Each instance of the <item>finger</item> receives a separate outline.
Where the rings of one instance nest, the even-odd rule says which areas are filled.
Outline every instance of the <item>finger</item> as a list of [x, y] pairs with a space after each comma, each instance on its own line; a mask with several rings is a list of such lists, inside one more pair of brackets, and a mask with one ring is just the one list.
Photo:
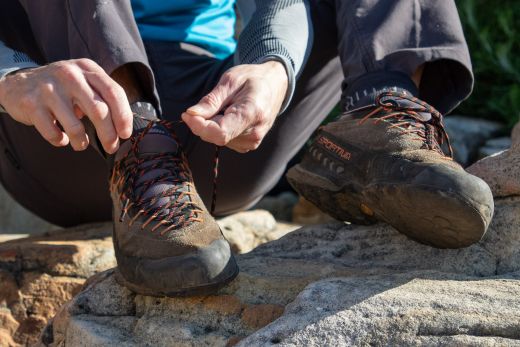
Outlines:
[[[215, 119], [224, 135], [226, 146], [228, 146], [235, 139], [245, 134], [252, 129], [260, 125], [255, 106], [252, 102], [243, 99], [241, 102], [230, 106], [225, 111], [223, 116]], [[252, 149], [251, 147], [246, 149]]]
[[225, 146], [228, 148], [239, 153], [245, 154], [251, 151], [245, 143], [238, 142], [237, 143], [238, 139], [234, 139], [234, 140], [230, 142]]
[[85, 115], [85, 111], [84, 113], [81, 108], [76, 104], [75, 105], [74, 103], [73, 108], [74, 113], [78, 119], [82, 119]]
[[245, 153], [252, 150], [256, 150], [260, 145], [266, 133], [268, 132], [270, 125], [266, 123], [266, 118], [261, 116], [262, 114], [254, 101], [247, 97], [241, 97], [240, 102], [230, 106], [225, 112], [225, 116], [218, 121], [221, 128], [228, 136], [229, 140], [226, 146], [240, 153]]
[[109, 107], [102, 99], [100, 95], [89, 85], [85, 79], [81, 79], [76, 82], [75, 88], [70, 92], [70, 96], [73, 101], [73, 110], [75, 115], [79, 119], [86, 115], [89, 118], [102, 118], [109, 115]]
[[187, 109], [186, 113], [196, 116], [202, 117], [206, 119], [212, 118], [225, 108], [226, 104], [235, 92], [230, 88], [228, 84], [223, 84], [220, 83], [209, 93], [205, 96], [195, 105]]
[[183, 113], [181, 117], [188, 126], [193, 133], [198, 136], [203, 140], [214, 144], [220, 146], [224, 146], [227, 144], [228, 140], [225, 133], [222, 130], [219, 125], [215, 120], [223, 116], [219, 114], [210, 120], [208, 120], [200, 116], [196, 116], [185, 113]]
[[90, 116], [88, 117], [94, 126], [98, 138], [104, 150], [109, 154], [113, 154], [118, 150], [119, 146], [119, 139], [118, 135], [111, 118], [110, 114], [107, 108], [106, 112]]
[[[89, 118], [96, 129], [96, 132], [103, 147], [107, 153], [114, 153], [117, 149], [119, 145], [117, 137], [117, 131], [114, 126], [108, 106], [97, 92], [90, 87], [86, 81], [84, 81], [79, 83], [80, 87], [75, 90], [73, 98], [75, 100], [74, 111], [75, 114], [80, 120], [84, 114]], [[129, 130], [131, 135], [131, 127]]]
[[228, 139], [230, 141], [237, 137], [241, 135], [247, 130], [251, 128], [256, 125], [256, 120], [254, 116], [253, 110], [245, 104], [235, 104], [227, 108], [224, 113], [224, 116], [217, 120], [219, 124], [221, 129], [225, 132]]
[[103, 71], [101, 72], [89, 72], [85, 73], [88, 82], [108, 106], [111, 117], [117, 136], [126, 139], [130, 137], [132, 133], [133, 117], [126, 94], [122, 87]]
[[203, 117], [187, 113], [182, 114], [182, 118], [195, 135], [197, 135], [205, 141], [213, 143], [222, 146], [228, 145], [228, 143], [243, 133], [247, 129], [255, 125], [254, 110], [248, 103], [240, 103], [242, 104], [233, 105], [226, 109], [223, 115], [217, 115], [208, 120]]
[[226, 146], [229, 148], [241, 153], [246, 153], [258, 149], [266, 135], [268, 131], [268, 127], [256, 127], [246, 130], [243, 134], [230, 141]]
[[69, 145], [69, 139], [67, 135], [58, 127], [55, 120], [50, 113], [45, 112], [42, 112], [31, 115], [32, 122], [36, 129], [47, 142], [56, 147], [63, 147]]
[[[112, 154], [116, 152], [119, 146], [118, 132], [115, 125], [115, 119], [118, 118], [112, 115], [110, 103], [114, 104], [114, 98], [122, 98], [117, 95], [119, 86], [107, 76], [110, 81], [106, 81], [101, 74], [93, 72], [94, 73], [85, 73], [89, 87], [91, 87], [91, 94], [83, 95], [83, 101], [81, 105], [83, 111], [88, 117], [94, 126], [99, 140], [105, 152]], [[107, 91], [112, 82], [118, 86]], [[131, 131], [131, 127], [120, 136], [126, 136]], [[104, 90], [105, 95], [100, 94], [100, 90]], [[126, 95], [123, 99], [126, 100]]]
[[65, 97], [57, 93], [56, 97], [52, 98], [49, 102], [50, 111], [54, 117], [60, 124], [67, 135], [74, 150], [79, 151], [86, 149], [88, 146], [88, 139], [82, 122], [75, 116], [72, 105], [65, 102]]

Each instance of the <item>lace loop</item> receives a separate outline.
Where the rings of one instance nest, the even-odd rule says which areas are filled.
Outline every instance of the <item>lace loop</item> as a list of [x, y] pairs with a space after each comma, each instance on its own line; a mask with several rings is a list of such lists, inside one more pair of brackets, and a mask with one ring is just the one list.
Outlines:
[[[370, 118], [376, 116], [375, 123], [387, 120], [393, 123], [390, 128], [402, 128], [404, 133], [416, 133], [423, 139], [428, 149], [435, 150], [443, 152], [441, 145], [446, 142], [449, 157], [453, 159], [453, 150], [443, 122], [442, 114], [433, 107], [425, 102], [415, 97], [402, 93], [389, 91], [381, 93], [375, 98], [376, 108], [365, 115], [358, 123], [362, 124]], [[401, 100], [408, 101], [417, 106], [402, 106], [397, 102]], [[431, 118], [427, 119], [422, 115], [425, 113], [431, 114]], [[380, 116], [382, 110], [387, 113]]]

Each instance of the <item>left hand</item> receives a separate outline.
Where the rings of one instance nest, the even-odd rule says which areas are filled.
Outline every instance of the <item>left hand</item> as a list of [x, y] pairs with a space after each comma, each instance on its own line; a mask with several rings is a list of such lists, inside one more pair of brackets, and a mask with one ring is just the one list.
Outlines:
[[238, 65], [230, 69], [223, 75], [215, 88], [195, 105], [189, 108], [182, 114], [182, 118], [194, 134], [199, 136], [206, 141], [221, 146], [226, 146], [238, 152], [243, 153], [257, 149], [265, 136], [272, 126], [280, 110], [287, 92], [288, 84], [288, 78], [284, 65], [277, 61], [269, 61], [261, 64]]

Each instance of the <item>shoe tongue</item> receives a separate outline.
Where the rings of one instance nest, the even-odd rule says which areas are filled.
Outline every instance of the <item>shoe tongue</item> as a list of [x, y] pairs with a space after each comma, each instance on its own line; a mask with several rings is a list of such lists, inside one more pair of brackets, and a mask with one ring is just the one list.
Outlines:
[[169, 152], [177, 154], [179, 150], [178, 142], [169, 134], [168, 130], [162, 125], [158, 124], [153, 127], [148, 132], [141, 140], [138, 145], [139, 153], [145, 154], [148, 153], [162, 153]]
[[[170, 134], [168, 130], [163, 125], [156, 123], [144, 136], [143, 138], [139, 140], [138, 149], [138, 153], [142, 154], [159, 153], [163, 153], [168, 152], [177, 154], [179, 150], [179, 147], [177, 142]], [[124, 158], [132, 148], [133, 142], [127, 139], [125, 142], [121, 144], [120, 148], [116, 154], [114, 160], [118, 161]], [[137, 140], [143, 130], [135, 131], [132, 136]]]
[[[420, 104], [414, 101], [406, 99], [397, 98], [393, 98], [390, 96], [386, 96], [380, 99], [384, 103], [388, 102], [400, 107], [405, 108], [411, 109], [418, 108], [422, 108], [424, 107]], [[424, 122], [428, 122], [432, 117], [431, 113], [429, 112], [416, 112], [418, 116], [419, 119]]]

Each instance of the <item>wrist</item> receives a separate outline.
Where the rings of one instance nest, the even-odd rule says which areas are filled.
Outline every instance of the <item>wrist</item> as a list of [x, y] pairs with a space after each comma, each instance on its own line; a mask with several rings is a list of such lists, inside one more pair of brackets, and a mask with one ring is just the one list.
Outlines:
[[280, 113], [284, 112], [287, 108], [291, 100], [294, 93], [295, 87], [295, 76], [293, 66], [289, 60], [285, 57], [276, 55], [272, 55], [263, 58], [261, 62], [262, 64], [272, 62], [275, 69], [283, 68], [283, 72], [279, 72], [277, 76], [283, 76], [284, 78], [282, 83], [280, 84], [284, 87], [285, 97], [280, 110]]
[[11, 81], [14, 77], [12, 76], [22, 73], [26, 72], [35, 68], [36, 67], [26, 67], [24, 68], [14, 69], [4, 74], [0, 77], [0, 112], [6, 112], [5, 107], [4, 109], [6, 95], [8, 90], [10, 89], [9, 85]]
[[[285, 65], [277, 59], [272, 59], [274, 60], [269, 60], [262, 63], [265, 68], [265, 76], [268, 76], [269, 83], [273, 89], [273, 92], [281, 98], [280, 103], [281, 101], [283, 107], [283, 102], [287, 97], [288, 92], [289, 94], [289, 79]], [[276, 111], [279, 113], [280, 109]]]
[[[285, 66], [282, 62], [275, 59], [276, 60], [269, 60], [262, 63], [263, 66], [267, 67], [270, 72], [279, 77], [283, 82], [284, 87], [287, 88], [289, 81], [287, 71]], [[283, 78], [280, 77], [283, 76]]]
[[284, 74], [287, 75], [286, 72], [284, 65], [281, 61], [277, 60], [268, 60], [264, 62], [261, 64], [273, 70]]

